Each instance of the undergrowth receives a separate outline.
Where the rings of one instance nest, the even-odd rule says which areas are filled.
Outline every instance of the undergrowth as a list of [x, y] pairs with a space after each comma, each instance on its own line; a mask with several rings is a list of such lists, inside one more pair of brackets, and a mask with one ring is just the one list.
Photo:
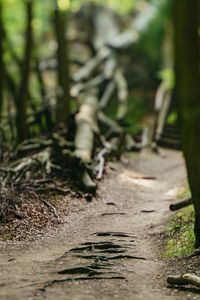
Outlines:
[[[172, 216], [168, 222], [166, 228], [165, 234], [166, 242], [165, 249], [163, 255], [164, 258], [174, 258], [179, 257], [179, 258], [192, 253], [194, 249], [194, 234], [193, 230], [194, 222], [194, 211], [193, 206], [189, 206], [189, 207], [182, 209]], [[178, 198], [185, 198], [190, 197], [190, 192], [188, 186], [182, 190], [178, 196]]]

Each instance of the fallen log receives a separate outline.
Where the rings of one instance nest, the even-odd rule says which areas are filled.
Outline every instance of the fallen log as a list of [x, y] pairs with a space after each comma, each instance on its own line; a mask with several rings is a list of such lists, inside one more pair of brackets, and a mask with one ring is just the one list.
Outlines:
[[117, 120], [123, 120], [125, 117], [127, 113], [128, 109], [128, 105], [127, 101], [128, 97], [128, 88], [127, 83], [125, 77], [124, 77], [121, 69], [118, 69], [115, 74], [115, 79], [118, 90], [118, 107], [117, 116]]
[[[93, 41], [97, 48], [103, 45], [107, 45], [115, 50], [122, 50], [132, 45], [138, 41], [142, 33], [144, 33], [150, 24], [153, 19], [157, 14], [159, 5], [157, 6], [150, 4], [143, 0], [142, 5], [140, 3], [138, 6], [139, 13], [137, 17], [133, 19], [128, 29], [121, 32], [116, 23], [112, 18], [108, 19], [105, 12], [102, 14], [96, 15], [96, 41]], [[102, 30], [99, 30], [99, 26], [100, 28]]]
[[115, 70], [117, 66], [117, 61], [116, 56], [113, 51], [111, 58], [110, 56], [109, 58], [105, 63], [105, 64], [103, 72], [104, 76], [107, 80], [111, 80], [113, 78]]
[[75, 156], [81, 160], [85, 166], [81, 172], [80, 178], [81, 182], [80, 183], [85, 190], [89, 192], [94, 192], [96, 189], [96, 185], [91, 179], [86, 166], [88, 164], [91, 162], [92, 154], [94, 143], [94, 134], [97, 129], [97, 125], [96, 121], [97, 117], [97, 103], [96, 90], [91, 90], [90, 93], [85, 93], [83, 96], [83, 101], [79, 112], [76, 117], [76, 122], [77, 128], [75, 140], [75, 153], [74, 151]]
[[200, 287], [200, 277], [194, 274], [186, 273], [185, 274], [178, 276], [169, 276], [167, 279], [167, 283], [171, 285], [192, 285], [198, 287]]
[[96, 56], [92, 57], [82, 68], [80, 68], [76, 74], [74, 74], [73, 78], [72, 78], [74, 82], [79, 82], [83, 80], [87, 79], [91, 76], [93, 72], [103, 60], [107, 59], [111, 54], [112, 53], [110, 49], [106, 47], [102, 47], [97, 53]]
[[91, 158], [92, 154], [94, 138], [94, 133], [97, 127], [96, 121], [97, 111], [97, 101], [96, 92], [97, 91], [93, 90], [89, 92], [91, 93], [85, 93], [83, 96], [83, 103], [80, 108], [80, 110], [76, 117], [76, 122], [77, 128], [75, 140], [75, 155], [81, 159], [84, 163], [88, 163], [91, 162]]
[[116, 122], [110, 118], [101, 111], [98, 111], [98, 121], [103, 124], [103, 125], [107, 127], [115, 133], [121, 133], [123, 130], [121, 126]]
[[104, 110], [106, 107], [108, 103], [111, 98], [111, 97], [114, 92], [116, 84], [114, 80], [112, 80], [107, 86], [103, 95], [102, 96], [102, 97], [99, 102], [99, 109]]
[[104, 76], [100, 74], [90, 80], [89, 80], [86, 82], [81, 82], [74, 85], [70, 90], [70, 94], [72, 97], [76, 97], [79, 96], [80, 93], [86, 90], [98, 87], [103, 81], [104, 80]]
[[120, 21], [115, 13], [111, 10], [102, 6], [96, 6], [96, 9], [93, 10], [94, 26], [95, 32], [93, 40], [93, 43], [96, 49], [98, 49], [105, 45], [108, 45], [116, 36], [117, 38], [121, 31], [120, 25]]
[[175, 211], [188, 206], [192, 204], [193, 204], [192, 198], [186, 198], [188, 199], [181, 200], [176, 203], [170, 205], [170, 207], [169, 207], [171, 211]]

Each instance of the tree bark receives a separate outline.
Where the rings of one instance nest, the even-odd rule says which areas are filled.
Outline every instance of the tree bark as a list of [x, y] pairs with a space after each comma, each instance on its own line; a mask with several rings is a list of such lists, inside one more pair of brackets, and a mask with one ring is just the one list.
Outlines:
[[200, 16], [199, 9], [200, 7], [199, 0], [187, 1], [189, 0], [174, 0], [173, 5], [174, 10], [175, 46], [175, 62], [176, 82], [175, 95], [178, 101], [179, 115], [182, 127], [182, 140], [183, 148], [188, 174], [189, 183], [191, 190], [195, 211], [195, 224], [194, 228], [195, 234], [195, 247], [200, 247], [200, 168], [200, 135], [199, 137], [200, 129], [200, 85], [199, 62], [199, 38], [198, 29], [200, 24], [199, 21]]
[[56, 35], [58, 48], [57, 49], [57, 57], [58, 65], [57, 69], [58, 75], [58, 82], [60, 90], [60, 94], [58, 97], [56, 117], [56, 123], [58, 124], [67, 122], [69, 117], [70, 112], [69, 89], [69, 67], [68, 63], [67, 42], [66, 36], [67, 20], [67, 15], [68, 13], [66, 9], [63, 10], [59, 9], [59, 7], [56, 0], [56, 7], [54, 13], [54, 19], [55, 33]]
[[27, 137], [28, 132], [27, 127], [27, 115], [26, 117], [27, 110], [27, 104], [28, 90], [30, 71], [31, 58], [33, 42], [32, 19], [33, 21], [33, 4], [32, 0], [28, 0], [26, 6], [27, 4], [27, 27], [25, 41], [24, 60], [22, 64], [21, 75], [21, 80], [19, 90], [16, 101], [17, 105], [17, 111], [16, 122], [17, 132], [18, 142], [20, 142], [26, 139]]
[[0, 124], [1, 122], [2, 116], [3, 102], [3, 98], [4, 80], [4, 66], [3, 57], [4, 53], [3, 48], [3, 38], [4, 40], [3, 27], [2, 10], [2, 3], [0, 0]]

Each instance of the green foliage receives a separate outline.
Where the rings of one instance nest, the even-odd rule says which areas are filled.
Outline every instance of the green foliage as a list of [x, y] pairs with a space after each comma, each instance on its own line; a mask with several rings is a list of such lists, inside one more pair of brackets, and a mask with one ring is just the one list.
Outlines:
[[[116, 0], [93, 0], [89, 2], [100, 3], [101, 5], [105, 5], [109, 7], [122, 13], [126, 13], [131, 9], [135, 6], [133, 5], [139, 0], [122, 0], [124, 1]], [[72, 0], [72, 9], [78, 9], [80, 5], [86, 2], [85, 0]]]
[[[126, 128], [127, 132], [133, 136], [137, 135], [142, 129], [143, 128], [142, 124], [142, 120], [144, 116], [148, 113], [148, 110], [146, 102], [142, 97], [130, 96], [128, 99], [128, 112], [125, 117], [125, 123], [127, 123], [128, 127]], [[117, 118], [116, 117], [117, 111], [117, 106], [115, 100], [116, 99], [112, 99], [106, 109], [106, 114], [107, 114], [113, 119]]]
[[[4, 59], [8, 73], [10, 73], [14, 82], [18, 85], [20, 79], [19, 66], [13, 56], [13, 52], [19, 60], [21, 62], [23, 58], [24, 40], [24, 34], [26, 26], [26, 13], [25, 4], [27, 0], [2, 0], [4, 9], [3, 14], [3, 19], [7, 34], [9, 45], [6, 45]], [[164, 30], [163, 20], [167, 15], [166, 11], [162, 10], [144, 34], [138, 45], [134, 45], [132, 52], [136, 57], [138, 65], [144, 65], [144, 68], [141, 68], [141, 75], [143, 75], [143, 70], [146, 70], [145, 76], [141, 77], [142, 86], [146, 85], [145, 79], [151, 77], [148, 75], [156, 74], [159, 65], [160, 49], [159, 45], [161, 44]], [[55, 43], [52, 30], [52, 15], [54, 3], [54, 0], [47, 1], [43, 0], [41, 1], [33, 1], [34, 5], [34, 18], [32, 23], [34, 32], [34, 45], [33, 56], [39, 57], [42, 62], [42, 58], [47, 58], [53, 56], [55, 51]], [[129, 102], [129, 111], [125, 121], [130, 124], [134, 124], [128, 129], [131, 134], [135, 134], [142, 128], [141, 120], [146, 112], [145, 101], [139, 97], [130, 97]], [[118, 12], [125, 13], [133, 9], [135, 4], [142, 0], [126, 0], [122, 1], [118, 0], [93, 0], [92, 2], [103, 4], [117, 10]], [[35, 75], [30, 78], [31, 94], [31, 104], [35, 110], [40, 109], [41, 97], [38, 83]], [[75, 9], [79, 8], [81, 4], [88, 2], [84, 0], [58, 0], [62, 3], [71, 3], [71, 8]], [[116, 104], [111, 103], [112, 105], [110, 115], [111, 117], [116, 115]], [[151, 0], [156, 4], [167, 2], [165, 0]], [[32, 115], [32, 108], [29, 108], [29, 114]], [[75, 104], [72, 111], [76, 111], [76, 106]], [[137, 74], [135, 77], [139, 77]]]
[[169, 5], [168, 1], [165, 0], [161, 1], [154, 0], [153, 3], [159, 6], [159, 13], [152, 20], [147, 30], [141, 35], [139, 43], [134, 47], [134, 51], [137, 53], [137, 57], [143, 61], [143, 63], [152, 75], [152, 76], [156, 77], [157, 70], [160, 68], [162, 61], [162, 53], [163, 37], [165, 36], [166, 24], [170, 16]]
[[126, 117], [126, 120], [128, 124], [131, 124], [130, 128], [128, 128], [128, 132], [132, 135], [134, 136], [135, 135], [142, 129], [142, 122], [141, 124], [142, 119], [147, 112], [147, 106], [144, 99], [132, 97], [128, 99], [128, 105], [129, 109], [128, 113]]
[[171, 69], [165, 69], [161, 70], [158, 74], [159, 78], [162, 79], [167, 90], [168, 89], [172, 89], [174, 87], [175, 83], [175, 75], [173, 70]]
[[170, 124], [171, 125], [176, 123], [178, 118], [177, 112], [175, 111], [170, 114], [169, 115], [167, 119], [167, 124]]
[[24, 32], [25, 18], [25, 12], [24, 5], [23, 1], [7, 0], [8, 1], [3, 1], [3, 20], [4, 24], [7, 34], [9, 37], [9, 39], [12, 43], [14, 45], [15, 51], [17, 54], [21, 54], [23, 41], [24, 41], [23, 30]]

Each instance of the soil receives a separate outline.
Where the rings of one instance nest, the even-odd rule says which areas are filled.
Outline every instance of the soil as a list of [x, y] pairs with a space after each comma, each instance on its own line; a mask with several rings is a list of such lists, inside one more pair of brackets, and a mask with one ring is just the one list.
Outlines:
[[183, 291], [167, 288], [166, 279], [169, 273], [181, 272], [187, 263], [183, 264], [179, 261], [169, 263], [161, 259], [161, 253], [163, 249], [162, 233], [165, 227], [165, 223], [170, 214], [169, 209], [169, 204], [176, 199], [179, 190], [186, 181], [186, 176], [182, 154], [174, 151], [163, 150], [160, 155], [145, 151], [138, 155], [127, 155], [128, 163], [109, 163], [109, 171], [104, 180], [100, 183], [97, 197], [90, 203], [85, 204], [81, 199], [77, 200], [68, 198], [64, 204], [68, 207], [62, 217], [62, 224], [50, 227], [38, 237], [33, 231], [34, 226], [25, 227], [27, 231], [33, 230], [26, 235], [36, 237], [27, 241], [22, 241], [15, 239], [11, 242], [0, 241], [0, 299], [11, 300], [35, 299], [33, 300], [52, 299], [64, 300], [122, 299], [199, 299], [198, 290], [191, 289]]

